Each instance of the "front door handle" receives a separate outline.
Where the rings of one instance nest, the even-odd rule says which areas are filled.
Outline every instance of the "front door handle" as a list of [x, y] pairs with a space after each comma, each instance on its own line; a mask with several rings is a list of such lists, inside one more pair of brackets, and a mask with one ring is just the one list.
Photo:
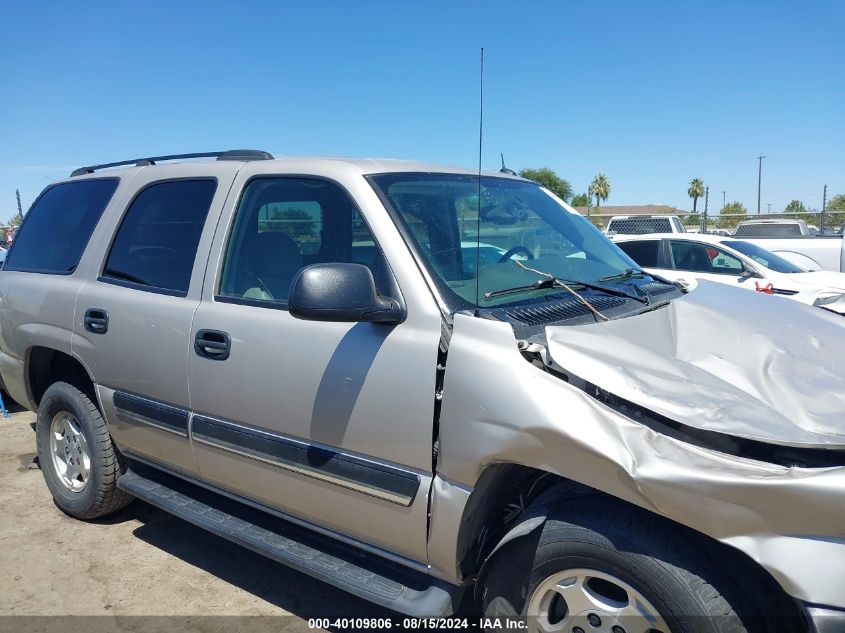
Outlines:
[[105, 334], [108, 329], [108, 314], [106, 310], [95, 308], [90, 308], [85, 312], [84, 319], [84, 326], [87, 331], [97, 334]]
[[195, 336], [194, 349], [196, 354], [204, 358], [221, 361], [225, 360], [229, 357], [231, 345], [231, 339], [228, 333], [216, 330], [204, 329], [198, 331]]

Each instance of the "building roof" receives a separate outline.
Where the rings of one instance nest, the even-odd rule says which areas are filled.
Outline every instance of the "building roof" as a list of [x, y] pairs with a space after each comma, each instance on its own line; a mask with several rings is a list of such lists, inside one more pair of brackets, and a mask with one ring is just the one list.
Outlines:
[[[600, 214], [604, 216], [617, 215], [675, 215], [683, 217], [687, 216], [690, 212], [678, 209], [668, 205], [604, 205], [600, 207], [590, 207], [590, 214]], [[587, 215], [587, 207], [583, 206], [573, 207], [582, 215]]]

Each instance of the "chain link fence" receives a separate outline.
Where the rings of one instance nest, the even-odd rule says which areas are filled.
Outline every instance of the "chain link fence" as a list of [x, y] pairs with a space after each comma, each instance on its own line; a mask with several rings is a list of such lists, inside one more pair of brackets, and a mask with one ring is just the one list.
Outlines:
[[[799, 213], [758, 214], [754, 213], [738, 214], [709, 214], [706, 218], [706, 228], [704, 214], [689, 214], [678, 217], [683, 230], [690, 232], [699, 232], [703, 229], [709, 232], [751, 237], [760, 236], [832, 235], [841, 234], [845, 218], [845, 212], [825, 212], [812, 211]], [[678, 232], [678, 224], [670, 220], [668, 216], [627, 216], [623, 219], [612, 220], [614, 215], [591, 212], [588, 217], [591, 222], [603, 231], [613, 234], [640, 234], [660, 232]]]

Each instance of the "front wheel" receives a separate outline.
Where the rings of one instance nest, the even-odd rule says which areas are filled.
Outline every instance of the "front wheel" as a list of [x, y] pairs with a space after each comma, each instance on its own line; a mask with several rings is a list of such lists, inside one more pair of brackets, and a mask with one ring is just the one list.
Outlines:
[[112, 513], [128, 505], [133, 498], [117, 488], [117, 478], [123, 473], [123, 460], [113, 444], [104, 419], [96, 405], [82, 391], [65, 382], [56, 382], [46, 390], [39, 403], [36, 426], [36, 434], [39, 462], [45, 481], [57, 506], [68, 515], [82, 519], [93, 519]]
[[672, 529], [663, 521], [645, 512], [599, 497], [572, 500], [563, 511], [546, 521], [537, 538], [522, 538], [507, 544], [493, 556], [485, 583], [483, 601], [485, 621], [499, 624], [503, 630], [515, 626], [532, 631], [552, 631], [564, 633], [744, 633], [748, 630], [737, 612], [743, 599], [737, 586], [725, 572], [701, 555], [701, 542], [686, 532]]

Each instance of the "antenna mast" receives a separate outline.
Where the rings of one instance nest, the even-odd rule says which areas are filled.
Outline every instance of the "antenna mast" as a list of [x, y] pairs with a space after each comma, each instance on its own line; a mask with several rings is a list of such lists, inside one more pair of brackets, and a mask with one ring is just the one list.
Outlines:
[[476, 315], [478, 314], [480, 298], [480, 225], [481, 217], [480, 213], [481, 205], [481, 200], [482, 156], [483, 128], [483, 81], [484, 59], [484, 48], [482, 47], [480, 51], [480, 77], [479, 110], [479, 135], [478, 158], [478, 180], [477, 203], [476, 247], [476, 264], [475, 268], [476, 276]]

